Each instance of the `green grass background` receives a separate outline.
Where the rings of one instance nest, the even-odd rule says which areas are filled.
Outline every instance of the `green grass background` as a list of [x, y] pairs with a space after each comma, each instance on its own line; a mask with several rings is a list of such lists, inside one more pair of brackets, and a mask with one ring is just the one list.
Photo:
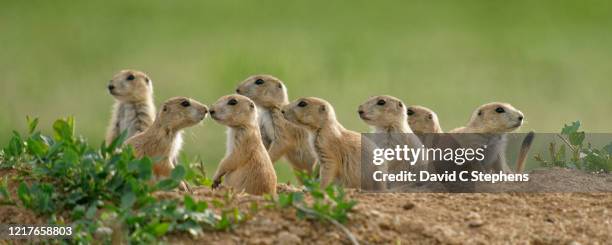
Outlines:
[[[520, 131], [556, 132], [567, 122], [578, 119], [583, 121], [584, 129], [591, 132], [612, 132], [612, 9], [612, 1], [472, 1], [165, 1], [48, 1], [44, 0], [14, 1], [0, 0], [0, 142], [5, 145], [12, 129], [25, 130], [25, 115], [39, 116], [46, 132], [54, 119], [70, 115], [77, 117], [77, 130], [97, 145], [103, 138], [113, 100], [104, 89], [112, 75], [122, 68], [141, 69], [153, 78], [157, 105], [172, 96], [189, 96], [209, 105], [221, 96], [232, 92], [239, 81], [252, 74], [261, 73], [273, 74], [285, 81], [292, 99], [302, 96], [316, 96], [329, 100], [336, 108], [339, 120], [349, 129], [364, 132], [369, 128], [356, 117], [356, 107], [370, 95], [391, 94], [410, 104], [420, 104], [434, 109], [439, 115], [445, 131], [464, 124], [475, 107], [486, 102], [503, 101], [511, 103], [524, 112], [528, 122]], [[190, 156], [201, 155], [211, 173], [225, 152], [225, 129], [208, 118], [201, 126], [186, 130], [185, 152]], [[293, 176], [285, 163], [277, 164], [280, 181], [292, 180]]]

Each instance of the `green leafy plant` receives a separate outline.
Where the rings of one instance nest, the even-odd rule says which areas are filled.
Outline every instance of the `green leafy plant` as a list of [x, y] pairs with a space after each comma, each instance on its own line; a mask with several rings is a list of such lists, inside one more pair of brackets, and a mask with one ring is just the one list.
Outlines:
[[[558, 146], [553, 142], [549, 143], [548, 150], [549, 160], [546, 160], [541, 154], [535, 155], [535, 160], [539, 162], [544, 166], [549, 167], [554, 167], [573, 168], [586, 171], [599, 172], [599, 171], [608, 172], [612, 172], [612, 142], [600, 149], [595, 148], [589, 143], [585, 142], [586, 135], [584, 131], [579, 131], [581, 125], [579, 120], [568, 125], [566, 124], [558, 136], [564, 143]], [[567, 156], [569, 153], [569, 159]]]
[[187, 155], [181, 154], [179, 164], [183, 166], [186, 169], [185, 178], [184, 178], [187, 183], [193, 186], [205, 186], [209, 187], [212, 185], [212, 181], [209, 177], [208, 179], [206, 170], [204, 166], [204, 162], [198, 156], [189, 161]]
[[[57, 120], [53, 125], [53, 136], [46, 136], [37, 131], [38, 120], [28, 118], [28, 134], [23, 136], [15, 132], [0, 154], [0, 167], [16, 169], [28, 176], [28, 180], [20, 182], [17, 191], [20, 204], [40, 215], [49, 217], [50, 224], [65, 224], [68, 219], [75, 228], [75, 236], [69, 243], [90, 243], [94, 241], [94, 235], [111, 232], [113, 236], [106, 234], [99, 242], [114, 243], [116, 237], [134, 243], [150, 243], [169, 232], [187, 232], [194, 235], [200, 234], [203, 229], [218, 230], [230, 230], [249, 217], [236, 208], [216, 212], [209, 208], [208, 203], [194, 200], [191, 196], [185, 195], [181, 205], [180, 200], [159, 200], [152, 195], [155, 191], [173, 191], [184, 179], [192, 182], [206, 184], [205, 173], [196, 171], [186, 164], [180, 164], [174, 168], [169, 178], [154, 182], [152, 174], [153, 160], [146, 158], [135, 158], [132, 147], [121, 147], [126, 138], [125, 133], [112, 142], [102, 143], [100, 147], [92, 147], [81, 137], [75, 137], [75, 120], [71, 118]], [[10, 198], [6, 177], [0, 186], [0, 196]]]
[[0, 205], [14, 205], [15, 203], [12, 199], [9, 192], [8, 187], [8, 176], [4, 176], [2, 179], [2, 181], [0, 183]]
[[[306, 219], [325, 222], [329, 222], [333, 224], [345, 233], [349, 239], [354, 244], [359, 244], [354, 236], [343, 224], [349, 220], [348, 214], [353, 210], [353, 207], [358, 203], [354, 200], [347, 198], [344, 189], [336, 185], [331, 185], [325, 188], [321, 188], [317, 178], [304, 172], [298, 172], [297, 175], [304, 186], [304, 193], [298, 192], [279, 193], [277, 198], [268, 198], [274, 202], [274, 207], [285, 208], [292, 208], [296, 210], [298, 217]], [[312, 200], [308, 202], [304, 196], [310, 196]]]

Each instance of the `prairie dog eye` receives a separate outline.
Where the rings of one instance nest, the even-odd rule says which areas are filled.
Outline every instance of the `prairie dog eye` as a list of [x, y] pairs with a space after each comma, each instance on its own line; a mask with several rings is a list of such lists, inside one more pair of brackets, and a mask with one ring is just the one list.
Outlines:
[[133, 74], [129, 74], [131, 75], [128, 75], [126, 79], [129, 81], [131, 81], [135, 79], [135, 76]]
[[262, 79], [257, 79], [255, 82], [256, 85], [260, 85], [264, 84], [265, 81]]
[[408, 109], [407, 111], [407, 115], [410, 116], [414, 115], [415, 113], [412, 109]]
[[229, 105], [233, 106], [239, 103], [238, 102], [237, 100], [232, 98], [233, 99], [231, 99], [226, 103]]
[[504, 108], [500, 107], [498, 107], [494, 110], [498, 113], [504, 113], [505, 112]]
[[386, 104], [386, 101], [381, 99], [382, 100], [378, 100], [377, 103], [377, 105], [382, 106]]
[[181, 106], [185, 107], [189, 107], [191, 105], [189, 101], [185, 100], [186, 101], [181, 102]]
[[298, 107], [305, 107], [309, 104], [308, 103], [304, 101], [300, 101], [298, 104]]

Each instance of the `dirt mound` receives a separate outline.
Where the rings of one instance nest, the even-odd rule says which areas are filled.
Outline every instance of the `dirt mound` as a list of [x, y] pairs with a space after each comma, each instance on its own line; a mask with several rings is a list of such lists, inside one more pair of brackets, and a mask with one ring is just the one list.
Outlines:
[[[524, 243], [535, 244], [607, 243], [612, 240], [612, 188], [612, 175], [586, 173], [575, 170], [556, 168], [531, 172], [531, 177], [537, 185], [524, 183], [492, 185], [509, 192], [515, 190], [539, 192], [556, 191], [577, 193], [466, 193], [460, 194], [438, 193], [362, 193], [355, 190], [348, 190], [348, 196], [359, 201], [346, 226], [362, 244], [398, 243], [409, 244], [510, 244]], [[231, 232], [213, 232], [201, 237], [194, 237], [183, 235], [168, 236], [168, 242], [183, 244], [211, 243], [216, 244], [240, 243], [257, 244], [293, 244], [298, 243], [313, 244], [348, 243], [346, 235], [331, 224], [298, 219], [292, 210], [270, 210], [264, 209], [251, 220]], [[219, 193], [204, 189], [198, 189], [195, 193], [195, 198], [207, 200]], [[236, 198], [235, 202], [262, 200], [258, 197], [244, 195]], [[295, 188], [281, 185], [278, 191], [295, 191]]]
[[[346, 226], [362, 244], [394, 243], [443, 244], [503, 243], [566, 244], [573, 242], [586, 243], [597, 241], [604, 243], [612, 239], [612, 194], [604, 193], [590, 194], [586, 193], [538, 194], [534, 193], [492, 194], [386, 193], [382, 194], [362, 193], [349, 190], [349, 196], [360, 201]], [[262, 209], [254, 218], [231, 232], [209, 232], [199, 238], [181, 234], [170, 235], [166, 238], [168, 242], [180, 244], [199, 244], [203, 243], [222, 244], [246, 243], [251, 244], [294, 244], [298, 243], [313, 244], [348, 243], [345, 234], [331, 224], [309, 221], [296, 218], [296, 214], [291, 210]], [[196, 198], [206, 200], [215, 195], [207, 190], [196, 190]], [[236, 198], [234, 202], [243, 203], [261, 199], [245, 195]]]
[[[461, 194], [433, 193], [364, 193], [354, 190], [347, 190], [347, 196], [358, 201], [345, 227], [363, 244], [466, 244], [572, 244], [606, 244], [612, 240], [612, 193], [601, 192], [591, 193], [483, 193]], [[253, 202], [259, 203], [259, 209], [250, 220], [231, 231], [225, 232], [208, 231], [197, 237], [186, 234], [169, 234], [162, 239], [171, 244], [325, 244], [349, 243], [346, 235], [332, 224], [299, 219], [293, 209], [266, 208], [268, 203], [264, 198], [245, 194], [236, 194], [228, 197], [225, 191], [201, 187], [192, 189], [194, 199], [210, 201], [214, 199], [229, 200], [230, 205], [238, 207], [247, 213]], [[533, 172], [534, 178], [546, 178], [553, 184], [564, 185], [574, 188], [586, 184], [584, 180], [592, 178], [581, 178], [582, 174], [572, 170], [553, 169], [547, 172]], [[42, 220], [22, 208], [10, 206], [0, 206], [0, 223], [38, 223]], [[182, 198], [183, 193], [175, 192], [156, 193], [157, 198]], [[301, 191], [297, 187], [280, 184], [278, 192]], [[610, 175], [600, 175], [600, 179], [594, 185], [610, 185]]]

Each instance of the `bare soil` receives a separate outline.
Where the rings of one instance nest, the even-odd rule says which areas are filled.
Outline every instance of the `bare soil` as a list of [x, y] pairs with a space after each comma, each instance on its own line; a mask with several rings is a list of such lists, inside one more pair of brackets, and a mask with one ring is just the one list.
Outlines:
[[[350, 198], [356, 199], [358, 203], [345, 226], [362, 244], [612, 244], [612, 192], [601, 192], [612, 186], [612, 179], [609, 174], [593, 176], [573, 170], [553, 169], [534, 173], [540, 178], [551, 179], [546, 184], [571, 187], [572, 193], [483, 193], [461, 194], [435, 193], [361, 193], [355, 190], [347, 190]], [[186, 234], [170, 234], [163, 238], [167, 243], [175, 244], [349, 244], [346, 234], [330, 223], [298, 219], [293, 209], [264, 208], [268, 203], [264, 198], [245, 194], [236, 194], [231, 200], [232, 204], [247, 212], [252, 202], [259, 203], [259, 210], [250, 220], [231, 231], [225, 232], [208, 231], [197, 237]], [[0, 223], [42, 223], [45, 219], [37, 217], [27, 210], [13, 206], [0, 206]], [[207, 188], [194, 188], [192, 196], [200, 200], [225, 199], [225, 191], [212, 191]], [[156, 194], [160, 198], [180, 198], [183, 194], [170, 192]], [[300, 191], [295, 187], [281, 184], [278, 192]]]

